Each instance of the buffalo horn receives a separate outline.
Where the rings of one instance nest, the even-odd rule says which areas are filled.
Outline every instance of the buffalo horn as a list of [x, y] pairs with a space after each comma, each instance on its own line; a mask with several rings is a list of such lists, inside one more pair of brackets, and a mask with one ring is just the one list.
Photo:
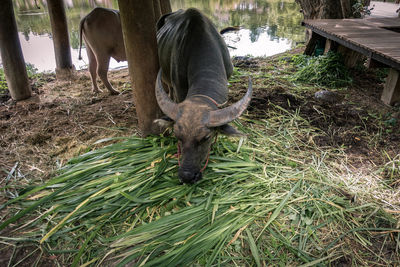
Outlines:
[[209, 116], [209, 120], [207, 124], [208, 127], [217, 127], [228, 123], [239, 117], [246, 109], [251, 99], [252, 91], [252, 82], [250, 76], [249, 79], [249, 83], [247, 92], [243, 98], [239, 101], [228, 107], [210, 112]]
[[161, 78], [162, 76], [162, 72], [161, 67], [158, 73], [155, 89], [155, 91], [157, 102], [159, 106], [163, 113], [173, 120], [175, 121], [177, 117], [178, 109], [178, 105], [169, 98], [163, 87]]

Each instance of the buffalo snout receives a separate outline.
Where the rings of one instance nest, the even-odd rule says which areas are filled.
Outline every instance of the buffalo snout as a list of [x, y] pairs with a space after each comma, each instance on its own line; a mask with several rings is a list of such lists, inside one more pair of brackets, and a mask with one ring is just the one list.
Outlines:
[[202, 178], [202, 174], [200, 171], [196, 171], [186, 170], [182, 168], [181, 167], [178, 171], [178, 175], [181, 182], [184, 183], [189, 184], [193, 184], [200, 180]]

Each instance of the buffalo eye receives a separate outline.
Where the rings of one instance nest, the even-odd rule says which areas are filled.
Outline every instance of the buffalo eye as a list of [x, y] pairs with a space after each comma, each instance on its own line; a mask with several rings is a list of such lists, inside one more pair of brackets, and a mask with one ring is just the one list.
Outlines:
[[201, 139], [200, 143], [203, 143], [209, 140], [211, 137], [212, 136], [211, 133], [207, 135]]

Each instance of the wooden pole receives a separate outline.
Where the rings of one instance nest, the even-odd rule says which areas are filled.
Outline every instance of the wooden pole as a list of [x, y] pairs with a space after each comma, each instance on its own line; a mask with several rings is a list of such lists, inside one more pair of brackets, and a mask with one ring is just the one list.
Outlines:
[[159, 67], [158, 59], [156, 33], [155, 18], [153, 7], [153, 1], [145, 0], [118, 0], [120, 11], [122, 28], [130, 76], [133, 87], [134, 101], [138, 119], [138, 123], [142, 136], [146, 136], [150, 134], [157, 134], [161, 131], [153, 122], [156, 118], [160, 117], [162, 113], [158, 106], [155, 95], [155, 82]]
[[52, 1], [47, 1], [50, 19], [52, 31], [54, 48], [56, 61], [56, 72], [57, 78], [70, 78], [73, 73], [74, 67], [72, 63], [69, 38], [68, 31], [67, 21], [64, 4], [64, 0], [50, 0]]
[[381, 99], [385, 104], [390, 105], [400, 102], [400, 71], [391, 68], [389, 71], [388, 77], [386, 79], [385, 86], [381, 96]]
[[32, 94], [26, 70], [25, 62], [23, 57], [14, 14], [12, 0], [4, 0], [1, 5], [0, 12], [0, 51], [7, 83], [12, 99], [17, 100], [21, 100], [29, 98]]

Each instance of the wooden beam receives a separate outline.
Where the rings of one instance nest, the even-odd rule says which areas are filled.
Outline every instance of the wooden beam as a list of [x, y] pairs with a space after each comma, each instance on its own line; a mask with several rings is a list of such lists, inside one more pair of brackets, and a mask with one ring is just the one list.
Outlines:
[[388, 78], [387, 76], [386, 81], [384, 89], [382, 94], [381, 99], [384, 103], [388, 105], [392, 105], [396, 103], [396, 102], [400, 102], [400, 73], [399, 71], [392, 68], [389, 71]]
[[162, 113], [158, 106], [155, 95], [155, 85], [157, 74], [159, 69], [157, 45], [154, 6], [153, 1], [160, 1], [158, 0], [118, 0], [120, 11], [122, 28], [128, 63], [129, 73], [133, 87], [134, 101], [138, 119], [138, 123], [142, 136], [146, 136], [150, 134], [159, 134], [161, 129], [152, 122], [160, 117]]
[[306, 47], [304, 53], [305, 55], [309, 55], [310, 56], [314, 54], [315, 50], [316, 47], [318, 42], [323, 42], [325, 38], [326, 37], [324, 37], [313, 31], [309, 40], [306, 45]]
[[73, 75], [74, 69], [72, 62], [70, 47], [68, 28], [66, 15], [63, 0], [50, 0], [52, 1], [47, 1], [50, 19], [52, 31], [56, 63], [56, 73], [57, 77], [62, 79], [69, 78]]
[[5, 74], [8, 86], [12, 99], [17, 100], [23, 100], [29, 98], [32, 94], [26, 70], [26, 67], [22, 52], [16, 24], [12, 1], [13, 0], [6, 0], [2, 2], [0, 10], [0, 51]]
[[385, 64], [375, 60], [369, 57], [366, 62], [365, 64], [367, 68], [371, 69], [376, 68], [386, 68], [390, 67]]

